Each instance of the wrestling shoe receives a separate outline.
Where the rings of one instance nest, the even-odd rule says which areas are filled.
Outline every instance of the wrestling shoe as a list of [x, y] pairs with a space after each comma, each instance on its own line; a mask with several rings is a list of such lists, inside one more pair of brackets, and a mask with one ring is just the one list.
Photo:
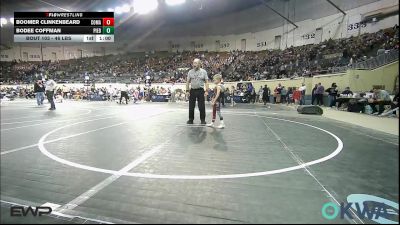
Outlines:
[[188, 119], [187, 124], [191, 124], [189, 125], [193, 124], [193, 120], [189, 120]]
[[222, 129], [226, 127], [225, 126], [224, 121], [220, 121], [220, 125], [216, 128]]
[[215, 126], [213, 122], [212, 122], [208, 124], [207, 123], [207, 127], [214, 127]]

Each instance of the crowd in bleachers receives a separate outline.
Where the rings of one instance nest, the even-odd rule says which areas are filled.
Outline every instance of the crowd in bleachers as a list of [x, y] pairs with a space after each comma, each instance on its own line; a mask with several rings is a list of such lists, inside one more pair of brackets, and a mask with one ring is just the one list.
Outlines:
[[399, 27], [395, 27], [371, 33], [336, 40], [330, 39], [318, 44], [313, 44], [296, 47], [290, 47], [283, 50], [269, 50], [254, 52], [233, 51], [229, 52], [190, 52], [159, 54], [149, 54], [142, 55], [132, 54], [100, 56], [52, 62], [48, 61], [40, 62], [1, 62], [0, 72], [2, 84], [20, 84], [31, 83], [42, 76], [51, 75], [57, 83], [70, 82], [82, 83], [86, 74], [92, 80], [98, 83], [111, 83], [115, 82], [136, 84], [144, 82], [145, 76], [149, 75], [154, 83], [180, 83], [185, 82], [186, 73], [194, 58], [202, 59], [204, 69], [211, 75], [218, 73], [222, 74], [225, 81], [246, 81], [268, 79], [290, 78], [302, 76], [310, 76], [334, 72], [333, 68], [344, 66], [365, 60], [388, 51], [399, 48]]
[[[388, 110], [398, 109], [399, 93], [397, 89], [395, 93], [392, 99], [387, 91], [378, 89], [371, 90], [363, 93], [353, 93], [348, 86], [343, 91], [339, 92], [336, 82], [326, 89], [320, 82], [311, 91], [311, 105], [327, 106], [334, 109], [351, 111], [352, 112], [363, 112], [369, 114], [381, 114]], [[234, 86], [226, 86], [223, 93], [223, 102], [228, 99], [233, 99], [239, 97], [241, 103], [265, 103], [296, 105], [306, 105], [306, 86], [304, 85], [297, 87], [286, 87], [279, 84], [275, 87], [262, 86], [258, 88], [253, 86], [252, 82], [244, 82]], [[69, 87], [60, 83], [55, 91], [55, 99], [62, 102], [64, 99], [80, 101], [114, 101], [121, 102], [121, 92], [123, 85], [110, 85], [107, 87], [94, 88], [96, 87]], [[159, 95], [165, 96], [167, 101], [174, 101], [188, 102], [188, 96], [185, 91], [175, 87], [174, 85], [167, 87], [159, 86], [147, 87], [142, 85], [134, 86], [129, 87], [127, 91], [130, 100], [134, 102], [143, 101], [152, 101], [152, 96]], [[16, 97], [30, 99], [34, 99], [36, 94], [33, 87], [18, 85], [12, 87], [2, 87], [0, 90], [0, 97], [2, 101], [7, 100], [12, 100]], [[207, 101], [209, 101], [214, 94], [213, 89], [209, 88]], [[329, 98], [324, 100], [324, 95]]]
[[[111, 101], [119, 99], [121, 95], [121, 87], [124, 85], [110, 85], [107, 87], [69, 87], [62, 84], [58, 84], [55, 93], [55, 97], [59, 96], [63, 99], [74, 100], [95, 100], [93, 101], [109, 100]], [[177, 96], [180, 101], [186, 101], [187, 99], [186, 92], [180, 89], [161, 87], [131, 86], [128, 91], [128, 96], [134, 97], [138, 100], [149, 101], [151, 95], [162, 95], [171, 96], [172, 91]], [[35, 97], [34, 87], [32, 87], [25, 85], [17, 85], [13, 87], [0, 87], [0, 98], [6, 97], [8, 99], [21, 98], [30, 99], [34, 99]]]

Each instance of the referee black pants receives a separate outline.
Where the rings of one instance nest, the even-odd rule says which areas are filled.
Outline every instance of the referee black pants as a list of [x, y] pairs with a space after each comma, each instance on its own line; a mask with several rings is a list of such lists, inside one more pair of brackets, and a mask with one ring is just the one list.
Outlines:
[[120, 104], [121, 104], [123, 96], [125, 98], [126, 102], [127, 105], [128, 103], [129, 97], [126, 91], [121, 91]]
[[201, 121], [205, 121], [205, 116], [206, 118], [205, 111], [205, 104], [204, 89], [202, 88], [198, 89], [192, 89], [190, 90], [189, 105], [189, 120], [192, 121], [194, 120], [194, 111], [196, 103], [196, 99], [198, 102], [198, 106], [200, 113], [200, 119]]

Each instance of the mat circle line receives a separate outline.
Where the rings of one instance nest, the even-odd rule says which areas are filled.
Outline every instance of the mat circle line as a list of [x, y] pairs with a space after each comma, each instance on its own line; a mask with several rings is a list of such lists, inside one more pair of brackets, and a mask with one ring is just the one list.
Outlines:
[[38, 142], [38, 147], [41, 153], [54, 160], [62, 164], [81, 169], [115, 175], [134, 177], [156, 179], [190, 180], [199, 180], [222, 179], [227, 179], [244, 178], [251, 177], [264, 176], [283, 173], [301, 169], [324, 162], [329, 160], [333, 158], [339, 154], [343, 149], [343, 143], [341, 139], [334, 134], [328, 131], [318, 127], [304, 123], [278, 118], [266, 116], [258, 115], [257, 114], [253, 115], [249, 114], [248, 116], [278, 120], [302, 125], [316, 129], [324, 132], [332, 136], [337, 142], [337, 148], [330, 154], [324, 157], [295, 166], [279, 169], [264, 171], [260, 172], [244, 173], [237, 174], [215, 175], [165, 175], [159, 174], [137, 173], [122, 172], [100, 168], [84, 165], [66, 160], [58, 157], [49, 152], [44, 146], [45, 140], [49, 135], [67, 127], [73, 126], [82, 122], [70, 124], [57, 128], [49, 132], [42, 136]]

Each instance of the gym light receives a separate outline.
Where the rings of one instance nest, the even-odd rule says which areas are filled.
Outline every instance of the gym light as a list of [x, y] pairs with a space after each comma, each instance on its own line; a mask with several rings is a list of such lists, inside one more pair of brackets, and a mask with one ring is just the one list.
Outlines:
[[146, 14], [156, 9], [157, 9], [158, 5], [158, 0], [134, 0], [133, 4], [134, 12], [140, 14]]
[[118, 6], [115, 8], [115, 13], [118, 14], [122, 14], [122, 7]]
[[124, 13], [128, 13], [130, 10], [130, 6], [128, 4], [124, 4], [122, 7], [122, 12]]
[[173, 6], [182, 4], [186, 2], [186, 0], [165, 0], [165, 3], [170, 6]]
[[1, 28], [2, 26], [7, 24], [7, 19], [5, 18], [0, 18], [0, 24]]
[[107, 11], [110, 12], [114, 12], [114, 9], [112, 8], [108, 8]]

